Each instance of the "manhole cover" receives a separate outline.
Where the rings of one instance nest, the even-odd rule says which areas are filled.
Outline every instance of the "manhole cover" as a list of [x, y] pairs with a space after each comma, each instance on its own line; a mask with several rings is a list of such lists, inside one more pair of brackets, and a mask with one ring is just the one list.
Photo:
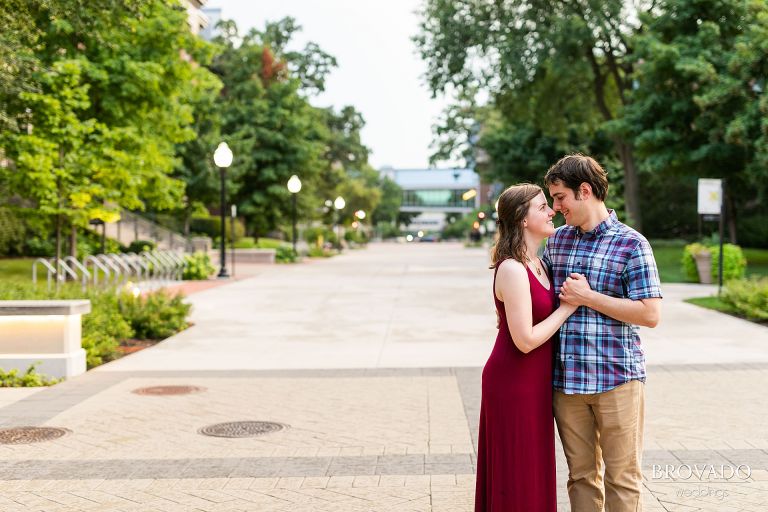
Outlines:
[[182, 395], [203, 392], [205, 388], [195, 386], [179, 385], [166, 385], [164, 386], [157, 386], [140, 388], [133, 390], [133, 393], [141, 395], [165, 396], [168, 395]]
[[45, 427], [30, 427], [26, 427], [8, 428], [0, 429], [0, 444], [27, 444], [52, 440], [57, 439], [71, 432], [67, 429], [63, 428]]
[[290, 427], [287, 425], [273, 422], [253, 421], [241, 421], [235, 422], [220, 423], [204, 427], [199, 430], [199, 433], [209, 436], [231, 438], [236, 438], [253, 437], [278, 431]]

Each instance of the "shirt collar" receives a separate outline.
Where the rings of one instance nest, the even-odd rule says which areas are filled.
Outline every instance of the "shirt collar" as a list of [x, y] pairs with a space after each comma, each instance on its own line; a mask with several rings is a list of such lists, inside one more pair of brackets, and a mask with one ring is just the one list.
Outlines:
[[602, 235], [610, 231], [613, 227], [617, 225], [619, 221], [615, 212], [613, 209], [608, 209], [609, 215], [606, 219], [596, 226], [593, 230], [582, 233], [582, 236], [586, 236], [597, 237]]

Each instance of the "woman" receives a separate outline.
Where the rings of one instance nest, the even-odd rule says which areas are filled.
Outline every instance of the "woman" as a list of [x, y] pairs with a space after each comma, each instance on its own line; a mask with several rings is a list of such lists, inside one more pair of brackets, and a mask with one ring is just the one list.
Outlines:
[[556, 512], [556, 489], [552, 387], [553, 338], [564, 321], [577, 309], [566, 302], [556, 308], [555, 296], [547, 271], [536, 253], [544, 239], [554, 233], [553, 213], [541, 188], [531, 184], [521, 184], [506, 188], [497, 202], [498, 222], [497, 240], [492, 252], [492, 266], [494, 270], [494, 297], [500, 324], [495, 346], [483, 370], [475, 508], [476, 512], [527, 512]]

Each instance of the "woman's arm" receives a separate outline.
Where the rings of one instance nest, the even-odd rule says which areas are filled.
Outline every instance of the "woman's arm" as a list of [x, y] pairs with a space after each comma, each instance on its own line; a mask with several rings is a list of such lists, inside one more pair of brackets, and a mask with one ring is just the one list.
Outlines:
[[533, 326], [532, 311], [532, 305], [529, 280], [525, 266], [516, 260], [508, 259], [499, 265], [496, 281], [496, 292], [499, 299], [503, 301], [509, 330], [513, 341], [520, 351], [527, 353], [538, 347], [551, 338], [570, 315], [578, 308], [568, 303], [562, 303], [548, 318]]
[[626, 323], [653, 328], [658, 325], [661, 309], [661, 298], [647, 298], [634, 300], [627, 298], [611, 297], [592, 290], [590, 288], [586, 277], [580, 274], [572, 273], [563, 285], [560, 297], [561, 301], [566, 301], [573, 304], [586, 306], [616, 320]]

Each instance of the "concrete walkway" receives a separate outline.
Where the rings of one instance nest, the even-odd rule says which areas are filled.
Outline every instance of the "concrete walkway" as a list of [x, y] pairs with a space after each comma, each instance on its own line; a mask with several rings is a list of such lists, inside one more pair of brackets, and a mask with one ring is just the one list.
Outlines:
[[[106, 365], [60, 385], [25, 396], [0, 397], [0, 423], [5, 426], [40, 425], [69, 429], [58, 440], [26, 445], [0, 445], [0, 510], [93, 511], [471, 511], [474, 492], [475, 451], [481, 369], [493, 345], [496, 329], [486, 252], [453, 244], [376, 245], [327, 260], [262, 268], [255, 277], [191, 294], [194, 327], [154, 347]], [[768, 418], [768, 329], [681, 302], [683, 297], [706, 295], [712, 288], [668, 284], [661, 327], [643, 331], [649, 363], [644, 465], [646, 510], [763, 510], [768, 497], [768, 438], [763, 427]], [[200, 435], [200, 429], [217, 423], [246, 420], [275, 422], [288, 427], [259, 437], [230, 439]], [[710, 473], [675, 480], [657, 469], [702, 466], [750, 467], [749, 478], [718, 479]], [[168, 396], [136, 395], [135, 389], [161, 385], [195, 385], [195, 393]], [[568, 510], [565, 488], [566, 466], [558, 445], [559, 509]]]

